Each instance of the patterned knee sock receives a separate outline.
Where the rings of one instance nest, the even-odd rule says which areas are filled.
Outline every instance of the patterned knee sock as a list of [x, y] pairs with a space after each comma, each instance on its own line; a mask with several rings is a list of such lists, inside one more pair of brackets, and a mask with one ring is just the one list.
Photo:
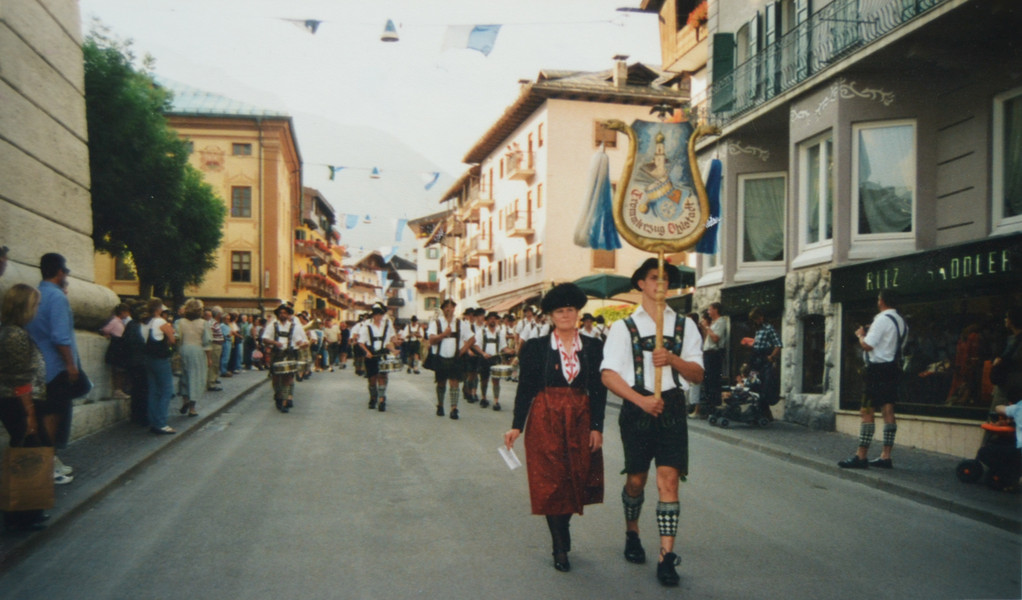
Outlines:
[[659, 536], [664, 536], [675, 537], [677, 533], [680, 510], [680, 502], [658, 502], [656, 510], [656, 514], [659, 532]]
[[443, 382], [439, 382], [441, 383], [437, 383], [436, 388], [437, 404], [441, 407], [444, 403], [445, 395], [446, 391], [446, 387]]
[[644, 499], [644, 492], [641, 492], [639, 496], [635, 497], [629, 496], [623, 487], [621, 495], [624, 509], [625, 520], [628, 522], [637, 521], [640, 515]]
[[455, 387], [450, 390], [450, 405], [452, 409], [457, 409], [460, 398], [460, 394], [461, 390], [457, 387]]
[[889, 447], [893, 446], [894, 441], [897, 430], [897, 423], [891, 423], [889, 424], [885, 424], [883, 428], [883, 444], [885, 447]]
[[859, 447], [868, 449], [874, 436], [875, 428], [875, 423], [861, 423], [860, 428], [859, 443]]
[[376, 385], [377, 391], [377, 396], [382, 400], [386, 400], [386, 393], [388, 382], [388, 378], [386, 374], [383, 374], [378, 377]]
[[370, 401], [371, 403], [375, 403], [378, 395], [377, 388], [374, 378], [369, 378], [367, 381], [367, 385], [369, 393]]

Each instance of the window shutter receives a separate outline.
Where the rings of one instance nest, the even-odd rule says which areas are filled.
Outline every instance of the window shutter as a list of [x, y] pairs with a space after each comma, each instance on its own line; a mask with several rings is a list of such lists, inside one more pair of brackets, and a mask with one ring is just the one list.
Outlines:
[[711, 111], [716, 112], [722, 112], [730, 110], [734, 103], [734, 85], [732, 80], [728, 79], [726, 83], [720, 83], [734, 71], [735, 45], [735, 38], [733, 33], [718, 33], [713, 36], [712, 80], [714, 84], [711, 100]]

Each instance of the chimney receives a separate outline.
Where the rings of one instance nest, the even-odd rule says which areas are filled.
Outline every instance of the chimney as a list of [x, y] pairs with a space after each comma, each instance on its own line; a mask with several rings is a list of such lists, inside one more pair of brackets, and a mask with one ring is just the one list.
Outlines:
[[613, 59], [615, 62], [613, 70], [613, 83], [614, 87], [624, 87], [627, 83], [628, 67], [627, 62], [628, 55], [623, 55], [619, 54], [614, 56]]

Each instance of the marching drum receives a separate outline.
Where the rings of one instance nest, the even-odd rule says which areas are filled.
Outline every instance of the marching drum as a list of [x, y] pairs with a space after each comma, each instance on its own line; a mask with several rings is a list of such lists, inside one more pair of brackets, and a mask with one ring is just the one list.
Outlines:
[[401, 372], [402, 366], [401, 361], [395, 357], [386, 357], [379, 360], [379, 372], [382, 373]]
[[281, 360], [273, 363], [271, 366], [271, 373], [274, 375], [291, 375], [297, 373], [300, 367], [303, 363], [302, 361], [290, 360]]
[[509, 365], [499, 364], [490, 366], [490, 375], [494, 378], [498, 378], [511, 379], [513, 367]]

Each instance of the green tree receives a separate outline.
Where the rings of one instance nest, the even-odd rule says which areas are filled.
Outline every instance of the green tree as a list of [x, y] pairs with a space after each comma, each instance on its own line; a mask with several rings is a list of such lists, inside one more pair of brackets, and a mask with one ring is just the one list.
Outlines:
[[83, 45], [86, 104], [92, 185], [93, 241], [97, 249], [115, 256], [132, 256], [143, 297], [171, 292], [179, 302], [186, 285], [200, 283], [205, 273], [215, 265], [216, 250], [220, 245], [226, 206], [187, 162], [188, 148], [167, 125], [164, 113], [170, 108], [171, 94], [156, 85], [148, 71], [152, 60], [147, 58], [143, 70], [134, 68], [130, 43], [112, 39], [94, 28]]

